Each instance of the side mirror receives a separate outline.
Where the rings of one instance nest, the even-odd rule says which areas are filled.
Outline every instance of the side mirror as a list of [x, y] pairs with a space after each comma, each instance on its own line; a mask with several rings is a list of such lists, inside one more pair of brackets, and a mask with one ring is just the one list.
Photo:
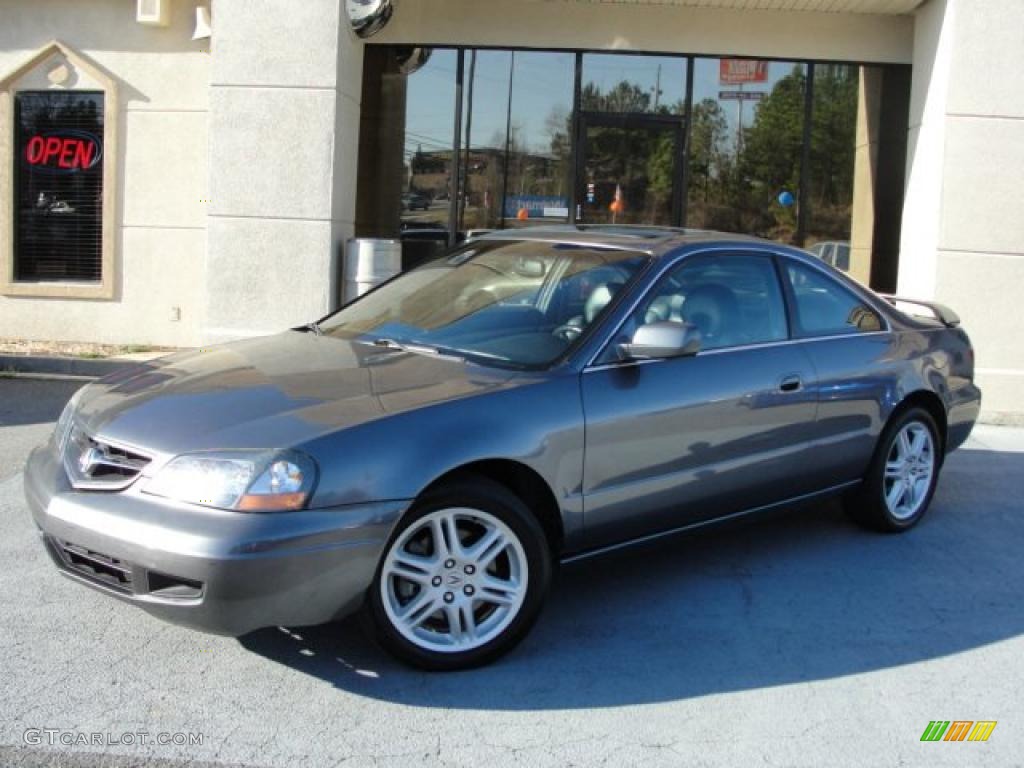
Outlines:
[[863, 305], [859, 305], [852, 310], [846, 322], [864, 332], [871, 332], [880, 331], [882, 328], [881, 322], [877, 314]]
[[640, 326], [635, 332], [631, 342], [619, 345], [620, 357], [625, 360], [660, 359], [695, 355], [701, 349], [701, 338], [699, 330], [692, 324], [669, 321], [659, 321]]
[[523, 278], [538, 279], [543, 278], [546, 273], [546, 264], [543, 260], [536, 258], [522, 257], [517, 260], [514, 269], [515, 273]]

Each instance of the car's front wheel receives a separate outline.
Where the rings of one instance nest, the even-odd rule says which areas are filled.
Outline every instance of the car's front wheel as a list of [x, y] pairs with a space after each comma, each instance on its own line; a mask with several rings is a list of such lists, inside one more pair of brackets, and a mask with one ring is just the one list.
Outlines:
[[543, 530], [520, 499], [498, 483], [474, 478], [442, 486], [422, 497], [399, 524], [385, 550], [368, 597], [368, 608], [381, 643], [399, 658], [420, 667], [438, 670], [460, 669], [487, 663], [511, 649], [527, 632], [538, 615], [550, 580], [551, 556]]
[[848, 512], [856, 521], [869, 528], [889, 532], [900, 532], [909, 529], [919, 521], [927, 509], [936, 487], [941, 463], [941, 443], [935, 421], [925, 409], [915, 407], [907, 410], [889, 422], [881, 437], [870, 467], [860, 488], [846, 499], [845, 504]]

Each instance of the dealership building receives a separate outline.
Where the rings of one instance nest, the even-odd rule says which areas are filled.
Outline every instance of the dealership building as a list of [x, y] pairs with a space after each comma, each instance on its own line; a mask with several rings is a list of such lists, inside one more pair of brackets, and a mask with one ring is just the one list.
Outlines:
[[743, 232], [810, 249], [876, 290], [950, 304], [973, 337], [987, 420], [1024, 423], [1024, 314], [1017, 309], [1024, 273], [1024, 96], [1017, 73], [1024, 50], [1023, 0], [300, 0], [6, 0], [0, 17], [0, 338], [194, 346], [276, 331], [320, 317], [340, 303], [345, 243], [352, 237], [400, 239], [406, 267], [477, 230], [560, 224], [648, 223]]

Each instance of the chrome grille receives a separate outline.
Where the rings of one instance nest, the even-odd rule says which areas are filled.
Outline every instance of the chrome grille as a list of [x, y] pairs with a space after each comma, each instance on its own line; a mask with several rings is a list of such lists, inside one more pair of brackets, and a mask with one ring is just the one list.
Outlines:
[[72, 427], [64, 453], [64, 465], [72, 485], [78, 489], [99, 490], [120, 490], [131, 484], [152, 459], [147, 456], [109, 442], [93, 438], [77, 427]]

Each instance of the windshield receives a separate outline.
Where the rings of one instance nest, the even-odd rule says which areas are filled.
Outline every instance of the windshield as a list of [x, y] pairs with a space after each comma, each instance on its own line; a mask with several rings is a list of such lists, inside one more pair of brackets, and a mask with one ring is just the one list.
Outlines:
[[329, 317], [320, 326], [325, 335], [381, 345], [411, 345], [415, 351], [455, 354], [481, 363], [535, 368], [550, 365], [599, 320], [616, 293], [626, 287], [649, 258], [635, 251], [599, 248], [535, 241], [480, 241], [401, 276]]

